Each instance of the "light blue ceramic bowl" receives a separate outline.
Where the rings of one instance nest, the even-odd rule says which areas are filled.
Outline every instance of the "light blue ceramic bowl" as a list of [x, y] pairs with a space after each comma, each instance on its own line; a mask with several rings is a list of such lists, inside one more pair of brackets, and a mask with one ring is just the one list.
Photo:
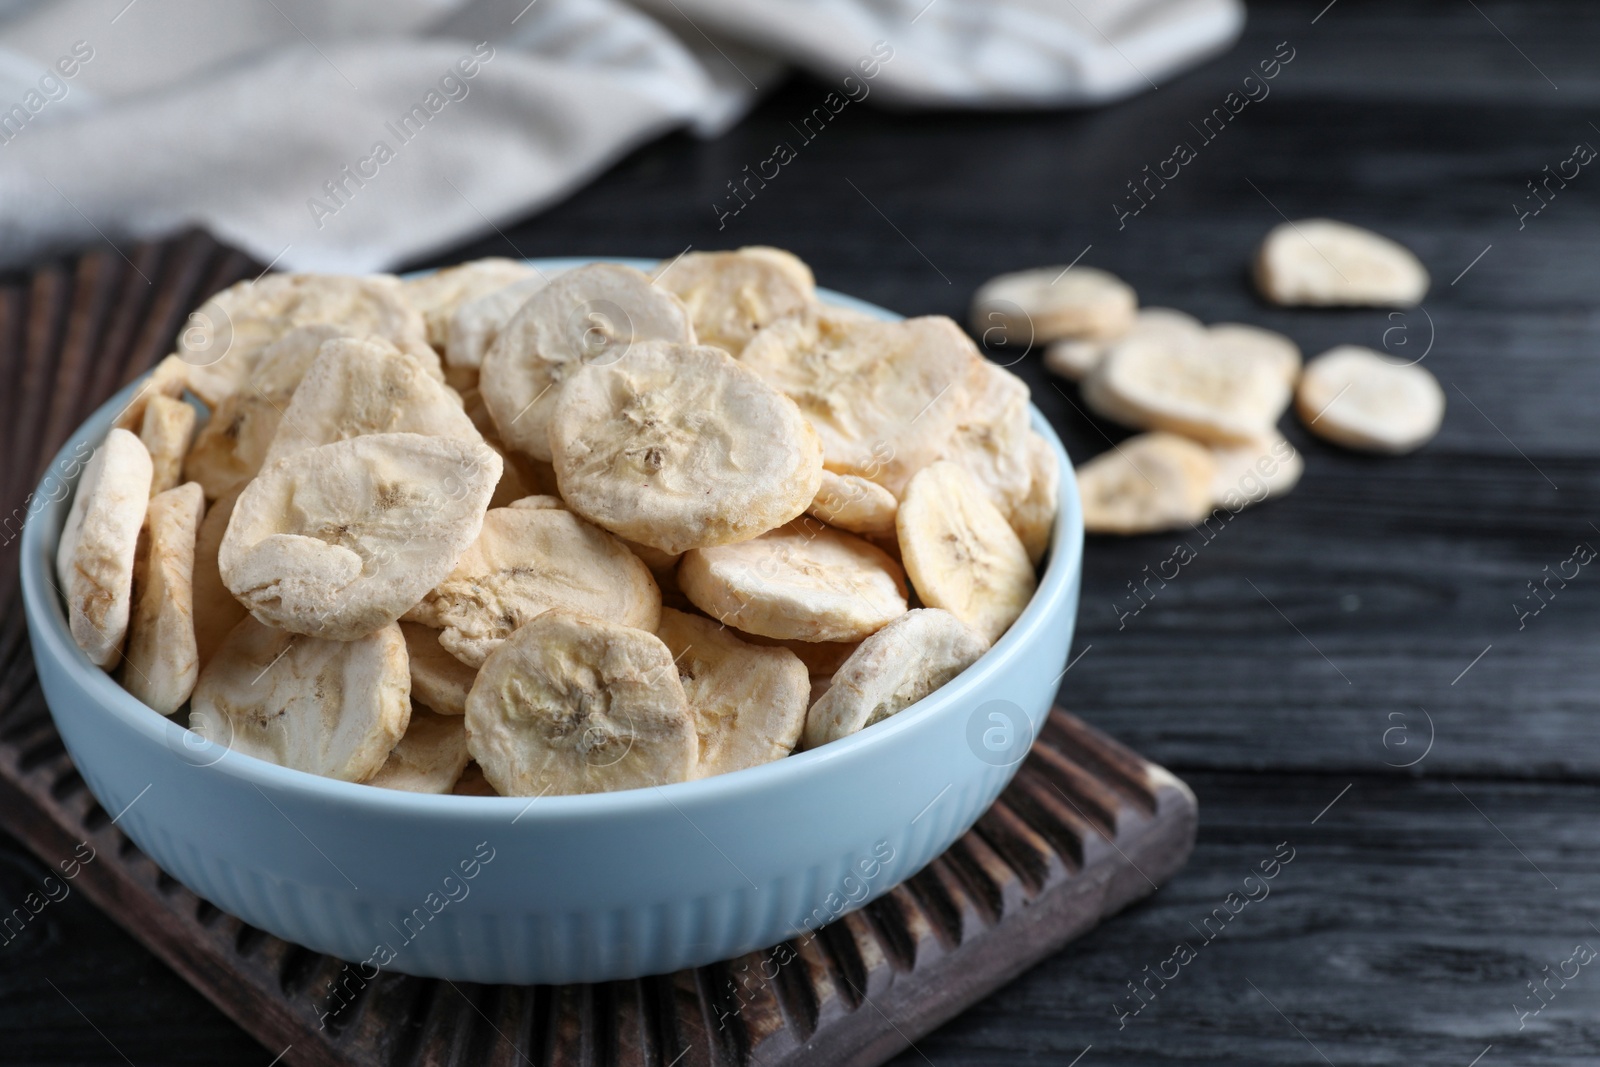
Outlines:
[[[487, 983], [560, 983], [628, 978], [702, 965], [779, 942], [862, 905], [918, 871], [972, 825], [1008, 783], [1053, 700], [1073, 633], [1081, 574], [1082, 521], [1069, 462], [1054, 432], [1035, 409], [1033, 423], [1054, 447], [1063, 473], [1061, 503], [1048, 565], [1033, 601], [1014, 625], [981, 660], [929, 698], [852, 737], [769, 764], [706, 780], [610, 794], [527, 799], [416, 795], [319, 778], [218, 748], [136, 701], [74, 646], [53, 582], [53, 559], [68, 500], [46, 504], [27, 524], [22, 541], [22, 585], [37, 670], [57, 727], [89, 788], [130, 837], [169, 874], [216, 906], [273, 935], [352, 962], [367, 979], [377, 969]], [[80, 444], [101, 441], [132, 385], [97, 411], [63, 447], [52, 470], [65, 471]], [[49, 475], [35, 500], [63, 496]], [[895, 317], [840, 295], [823, 298]], [[551, 269], [581, 261], [538, 261]]]

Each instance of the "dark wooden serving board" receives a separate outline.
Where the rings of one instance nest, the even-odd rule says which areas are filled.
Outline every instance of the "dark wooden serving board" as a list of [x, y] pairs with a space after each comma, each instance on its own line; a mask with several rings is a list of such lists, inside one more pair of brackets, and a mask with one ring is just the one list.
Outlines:
[[[0, 823], [50, 867], [88, 855], [71, 884], [287, 1063], [331, 1067], [468, 1064], [607, 1064], [663, 1067], [720, 1064], [878, 1064], [1160, 884], [1185, 863], [1196, 837], [1195, 797], [1183, 783], [1065, 712], [1055, 710], [1016, 779], [994, 806], [946, 854], [881, 899], [802, 940], [691, 971], [627, 981], [563, 987], [492, 987], [388, 974], [369, 985], [327, 1028], [319, 1020], [327, 986], [344, 965], [254, 929], [197, 897], [156, 867], [97, 804], [63, 748], [36, 682], [15, 580], [17, 543], [6, 531], [0, 597]], [[20, 501], [61, 440], [106, 396], [164, 354], [186, 313], [212, 291], [257, 272], [250, 260], [198, 233], [120, 254], [106, 249], [0, 289], [0, 351], [14, 354], [0, 374], [17, 385], [3, 406], [12, 449], [4, 497]]]

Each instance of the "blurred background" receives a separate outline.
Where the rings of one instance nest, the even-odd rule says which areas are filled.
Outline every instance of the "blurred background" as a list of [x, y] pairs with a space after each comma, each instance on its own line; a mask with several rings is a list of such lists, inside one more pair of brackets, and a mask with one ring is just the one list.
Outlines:
[[[1573, 1], [1269, 0], [1235, 3], [716, 2], [348, 5], [113, 3], [3, 6], [0, 85], [30, 116], [0, 132], [0, 250], [17, 271], [50, 255], [203, 226], [265, 267], [399, 270], [482, 256], [655, 255], [759, 243], [792, 249], [826, 285], [903, 313], [965, 316], [974, 288], [1003, 271], [1076, 262], [1116, 272], [1149, 304], [1284, 332], [1309, 356], [1346, 342], [1425, 362], [1448, 397], [1442, 433], [1400, 460], [1356, 455], [1283, 425], [1307, 463], [1295, 492], [1240, 515], [1133, 619], [1117, 605], [1175, 547], [1172, 535], [1089, 540], [1074, 665], [1063, 679], [1061, 704], [1187, 780], [1201, 799], [1200, 841], [1190, 865], [1157, 894], [926, 1038], [897, 1062], [939, 1064], [1572, 1064], [1593, 1062], [1600, 1043], [1600, 979], [1585, 971], [1545, 999], [1531, 985], [1600, 934], [1598, 580], [1584, 572], [1528, 618], [1531, 584], [1600, 535], [1596, 255], [1600, 210], [1588, 173], [1539, 198], [1533, 189], [1581, 144], [1600, 144], [1600, 8]], [[87, 903], [72, 897], [0, 953], [0, 1063], [268, 1063], [254, 1042]], [[1248, 277], [1251, 254], [1271, 226], [1313, 215], [1365, 225], [1412, 248], [1434, 279], [1413, 311], [1282, 309], [1263, 304]], [[1296, 854], [1282, 878], [1140, 1015], [1120, 1023], [1112, 1004], [1283, 842]], [[1048, 375], [1034, 353], [998, 346], [988, 353], [1023, 377], [1079, 463], [1128, 433], [1087, 415], [1074, 384]], [[22, 895], [40, 872], [22, 848], [0, 848], [0, 900]], [[94, 54], [47, 92], [35, 113], [26, 95], [81, 40]], [[1132, 191], [1182, 141], [1197, 151], [1152, 197]], [[1197, 129], [1233, 92], [1249, 99], [1216, 134]], [[407, 141], [389, 131], [416, 103], [430, 112]]]

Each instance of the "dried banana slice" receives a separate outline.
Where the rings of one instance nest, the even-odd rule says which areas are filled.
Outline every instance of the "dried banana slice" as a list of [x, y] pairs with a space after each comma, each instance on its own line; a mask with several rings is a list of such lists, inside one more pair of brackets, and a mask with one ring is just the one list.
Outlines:
[[295, 392], [264, 459], [264, 466], [305, 449], [367, 435], [405, 433], [457, 439], [482, 444], [482, 438], [462, 408], [460, 398], [386, 343], [351, 339], [325, 341]]
[[84, 468], [59, 541], [56, 566], [74, 640], [94, 664], [105, 669], [115, 663], [122, 647], [129, 623], [133, 570], [139, 534], [146, 514], [153, 469], [148, 451], [137, 436], [128, 430], [113, 428]]
[[1246, 445], [1211, 448], [1216, 467], [1212, 482], [1212, 501], [1234, 513], [1271, 496], [1280, 496], [1289, 492], [1298, 482], [1304, 470], [1304, 461], [1294, 446], [1279, 434]]
[[1264, 298], [1281, 305], [1411, 307], [1421, 302], [1430, 284], [1429, 274], [1418, 258], [1401, 244], [1368, 230], [1335, 220], [1313, 218], [1282, 223], [1271, 230], [1261, 244], [1255, 262], [1255, 279]]
[[498, 257], [491, 257], [461, 263], [402, 283], [405, 297], [422, 314], [430, 344], [442, 352], [447, 346], [450, 322], [458, 308], [469, 301], [491, 294], [515, 283], [539, 275], [535, 268], [520, 261]]
[[562, 608], [653, 632], [661, 614], [661, 594], [647, 567], [617, 539], [561, 508], [515, 506], [487, 511], [477, 540], [460, 556], [450, 574], [405, 614], [406, 619], [440, 630], [439, 644], [466, 665], [477, 667], [517, 628], [549, 609]]
[[539, 273], [463, 302], [452, 315], [449, 322], [445, 352], [446, 365], [453, 370], [480, 368], [484, 357], [496, 339], [500, 331], [528, 299], [549, 284], [551, 275]]
[[810, 689], [809, 672], [796, 655], [785, 648], [750, 645], [715, 621], [665, 608], [656, 632], [669, 648], [695, 722], [699, 748], [695, 777], [703, 778], [769, 762], [787, 756], [798, 742], [806, 718]]
[[281, 632], [247, 617], [233, 629], [201, 673], [193, 694], [189, 727], [204, 737], [237, 752], [298, 770], [351, 782], [367, 781], [379, 770], [406, 731], [411, 713], [405, 643], [398, 626], [391, 623], [350, 641], [334, 641]]
[[1043, 358], [1046, 368], [1059, 375], [1075, 381], [1082, 381], [1099, 365], [1112, 344], [1134, 335], [1174, 336], [1196, 338], [1206, 329], [1198, 320], [1185, 312], [1163, 307], [1147, 307], [1139, 310], [1127, 332], [1114, 338], [1087, 340], [1071, 339], [1054, 342], [1047, 348]]
[[499, 794], [523, 796], [589, 793], [645, 787], [686, 780], [695, 774], [699, 743], [695, 723], [667, 646], [652, 633], [565, 611], [552, 609], [523, 626], [490, 655], [468, 697], [465, 718], [469, 751]]
[[688, 253], [659, 266], [653, 276], [656, 284], [680, 298], [690, 314], [696, 336], [701, 344], [716, 346], [737, 357], [753, 336], [768, 324], [812, 306], [816, 295], [810, 269], [799, 259], [784, 251], [760, 246], [732, 251]]
[[953, 463], [937, 462], [917, 474], [909, 483], [896, 520], [903, 564], [914, 588], [924, 605], [945, 609], [990, 642], [998, 639], [1025, 608], [1037, 586], [1034, 571], [1021, 540], [970, 473]]
[[1212, 487], [1217, 465], [1210, 450], [1186, 438], [1160, 432], [1135, 436], [1077, 467], [1077, 481], [1087, 533], [1136, 534], [1161, 531], [1193, 524], [1206, 516], [1213, 506]]
[[142, 427], [145, 410], [151, 398], [159, 395], [178, 400], [187, 387], [188, 365], [176, 355], [168, 355], [157, 364], [113, 422], [114, 427], [138, 433]]
[[900, 567], [886, 553], [863, 540], [828, 527], [812, 519], [801, 519], [743, 543], [689, 551], [679, 565], [679, 586], [694, 605], [725, 624], [765, 637], [806, 641], [855, 641], [867, 636], [907, 610], [905, 577]]
[[1113, 344], [1101, 364], [1083, 383], [1082, 396], [1092, 409], [1103, 416], [1132, 427], [1167, 430], [1210, 443], [1243, 443], [1269, 434], [1290, 401], [1291, 388], [1278, 358], [1250, 347], [1213, 347], [1207, 334], [1188, 341], [1175, 334], [1166, 337], [1140, 333]]
[[499, 458], [483, 444], [451, 438], [399, 433], [367, 435], [300, 451], [268, 465], [241, 493], [219, 551], [219, 571], [229, 590], [262, 622], [293, 632], [337, 640], [352, 640], [395, 620], [439, 583], [478, 534], [486, 506], [501, 472]]
[[895, 322], [873, 320], [818, 307], [767, 328], [746, 347], [739, 361], [794, 400], [822, 440], [825, 466], [832, 471], [873, 480], [899, 497], [911, 475], [939, 457], [954, 435], [966, 390], [982, 360], [974, 344], [953, 321], [942, 317], [924, 317]]
[[1308, 428], [1327, 440], [1354, 449], [1395, 454], [1413, 451], [1432, 439], [1441, 428], [1446, 398], [1434, 375], [1418, 365], [1392, 363], [1374, 350], [1349, 345], [1335, 347], [1307, 364], [1296, 394], [1297, 411]]
[[1044, 437], [1030, 430], [1025, 447], [1030, 479], [1028, 492], [1010, 513], [1009, 521], [1022, 543], [1032, 564], [1037, 567], [1047, 551], [1059, 506], [1059, 468], [1054, 449]]
[[1014, 510], [1027, 495], [1033, 479], [1026, 448], [1031, 427], [1028, 386], [1013, 374], [985, 360], [976, 361], [960, 398], [955, 428], [937, 458], [954, 462], [972, 474], [989, 498], [1004, 515]]
[[809, 750], [854, 733], [894, 715], [939, 689], [978, 659], [989, 648], [989, 642], [947, 610], [915, 608], [865, 639], [805, 715], [804, 744]]
[[178, 340], [178, 355], [188, 366], [188, 387], [212, 409], [247, 382], [262, 350], [292, 328], [313, 324], [336, 324], [355, 336], [381, 337], [417, 360], [432, 376], [443, 378], [438, 356], [429, 345], [423, 316], [406, 299], [399, 279], [389, 275], [352, 276], [311, 274], [269, 274], [221, 291], [192, 313]]
[[439, 631], [416, 623], [402, 621], [400, 625], [406, 644], [408, 654], [412, 699], [441, 715], [459, 716], [464, 714], [466, 697], [477, 675], [477, 669], [461, 662], [439, 644]]
[[504, 326], [483, 358], [479, 388], [504, 443], [541, 461], [552, 459], [548, 426], [564, 381], [574, 368], [588, 364], [609, 365], [621, 358], [633, 344], [651, 340], [693, 345], [696, 337], [687, 310], [674, 294], [651, 284], [649, 277], [634, 268], [616, 264], [594, 263], [569, 271], [529, 299]]
[[1004, 342], [1018, 346], [1069, 338], [1106, 339], [1124, 334], [1132, 325], [1137, 308], [1137, 298], [1132, 288], [1109, 272], [1087, 267], [1046, 267], [1001, 275], [986, 282], [974, 295], [970, 318], [973, 331], [981, 337], [1002, 332]]
[[366, 785], [419, 793], [450, 794], [465, 771], [468, 760], [464, 722], [461, 717], [440, 715], [423, 708], [414, 707], [404, 734], [375, 775], [365, 781]]
[[196, 410], [185, 402], [162, 395], [155, 395], [148, 398], [139, 434], [152, 460], [152, 497], [177, 486], [196, 421]]
[[1275, 363], [1291, 389], [1299, 377], [1303, 358], [1299, 348], [1290, 338], [1275, 332], [1247, 324], [1219, 323], [1207, 327], [1210, 349], [1226, 354], [1241, 351], [1252, 351]]
[[218, 566], [219, 549], [244, 483], [240, 483], [227, 491], [208, 508], [198, 528], [192, 574], [192, 607], [196, 637], [198, 666], [203, 669], [227, 635], [249, 613], [223, 583]]
[[718, 348], [649, 342], [634, 345], [615, 364], [582, 366], [567, 378], [553, 417], [550, 437], [561, 496], [572, 510], [619, 536], [671, 553], [746, 540], [795, 518], [815, 497], [821, 478], [822, 449], [817, 436], [794, 403]]
[[808, 514], [838, 528], [854, 533], [869, 536], [892, 534], [898, 502], [891, 492], [872, 481], [858, 476], [823, 470], [819, 491], [807, 509]]
[[261, 351], [247, 382], [213, 409], [208, 423], [199, 432], [185, 460], [185, 477], [200, 483], [209, 499], [217, 499], [231, 488], [255, 476], [260, 469], [295, 392], [325, 341], [350, 336], [344, 328], [333, 324], [316, 324], [291, 329]]
[[173, 714], [188, 700], [199, 672], [192, 592], [193, 568], [197, 531], [204, 509], [204, 495], [198, 484], [192, 482], [151, 497], [134, 569], [133, 606], [126, 649], [119, 680], [128, 692], [164, 716]]

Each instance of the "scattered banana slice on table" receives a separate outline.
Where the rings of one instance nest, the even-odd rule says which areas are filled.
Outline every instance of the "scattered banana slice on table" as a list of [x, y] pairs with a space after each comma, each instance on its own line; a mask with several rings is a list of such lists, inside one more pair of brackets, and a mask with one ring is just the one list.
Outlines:
[[1430, 284], [1429, 274], [1415, 255], [1399, 243], [1365, 229], [1333, 220], [1315, 218], [1284, 222], [1271, 230], [1260, 245], [1255, 262], [1255, 279], [1264, 298], [1281, 305], [1411, 307], [1421, 302]]
[[990, 332], [999, 329], [1004, 344], [1027, 345], [1067, 339], [1101, 339], [1118, 337], [1132, 326], [1137, 307], [1136, 293], [1117, 276], [1095, 268], [1070, 266], [1064, 268], [1046, 267], [1002, 275], [987, 282], [975, 294], [970, 315], [971, 330], [987, 343], [992, 343]]
[[1355, 346], [1340, 346], [1320, 355], [1307, 365], [1296, 395], [1297, 411], [1310, 430], [1331, 441], [1353, 449], [1397, 454], [1413, 451], [1436, 435], [1442, 423], [1446, 397], [1434, 376], [1420, 366], [1394, 362], [1372, 350]]
[[1092, 533], [1135, 534], [1180, 528], [1201, 520], [1211, 511], [1217, 463], [1209, 449], [1176, 434], [1158, 432], [1137, 435], [1077, 467], [1077, 483], [1083, 510], [1085, 530]]

